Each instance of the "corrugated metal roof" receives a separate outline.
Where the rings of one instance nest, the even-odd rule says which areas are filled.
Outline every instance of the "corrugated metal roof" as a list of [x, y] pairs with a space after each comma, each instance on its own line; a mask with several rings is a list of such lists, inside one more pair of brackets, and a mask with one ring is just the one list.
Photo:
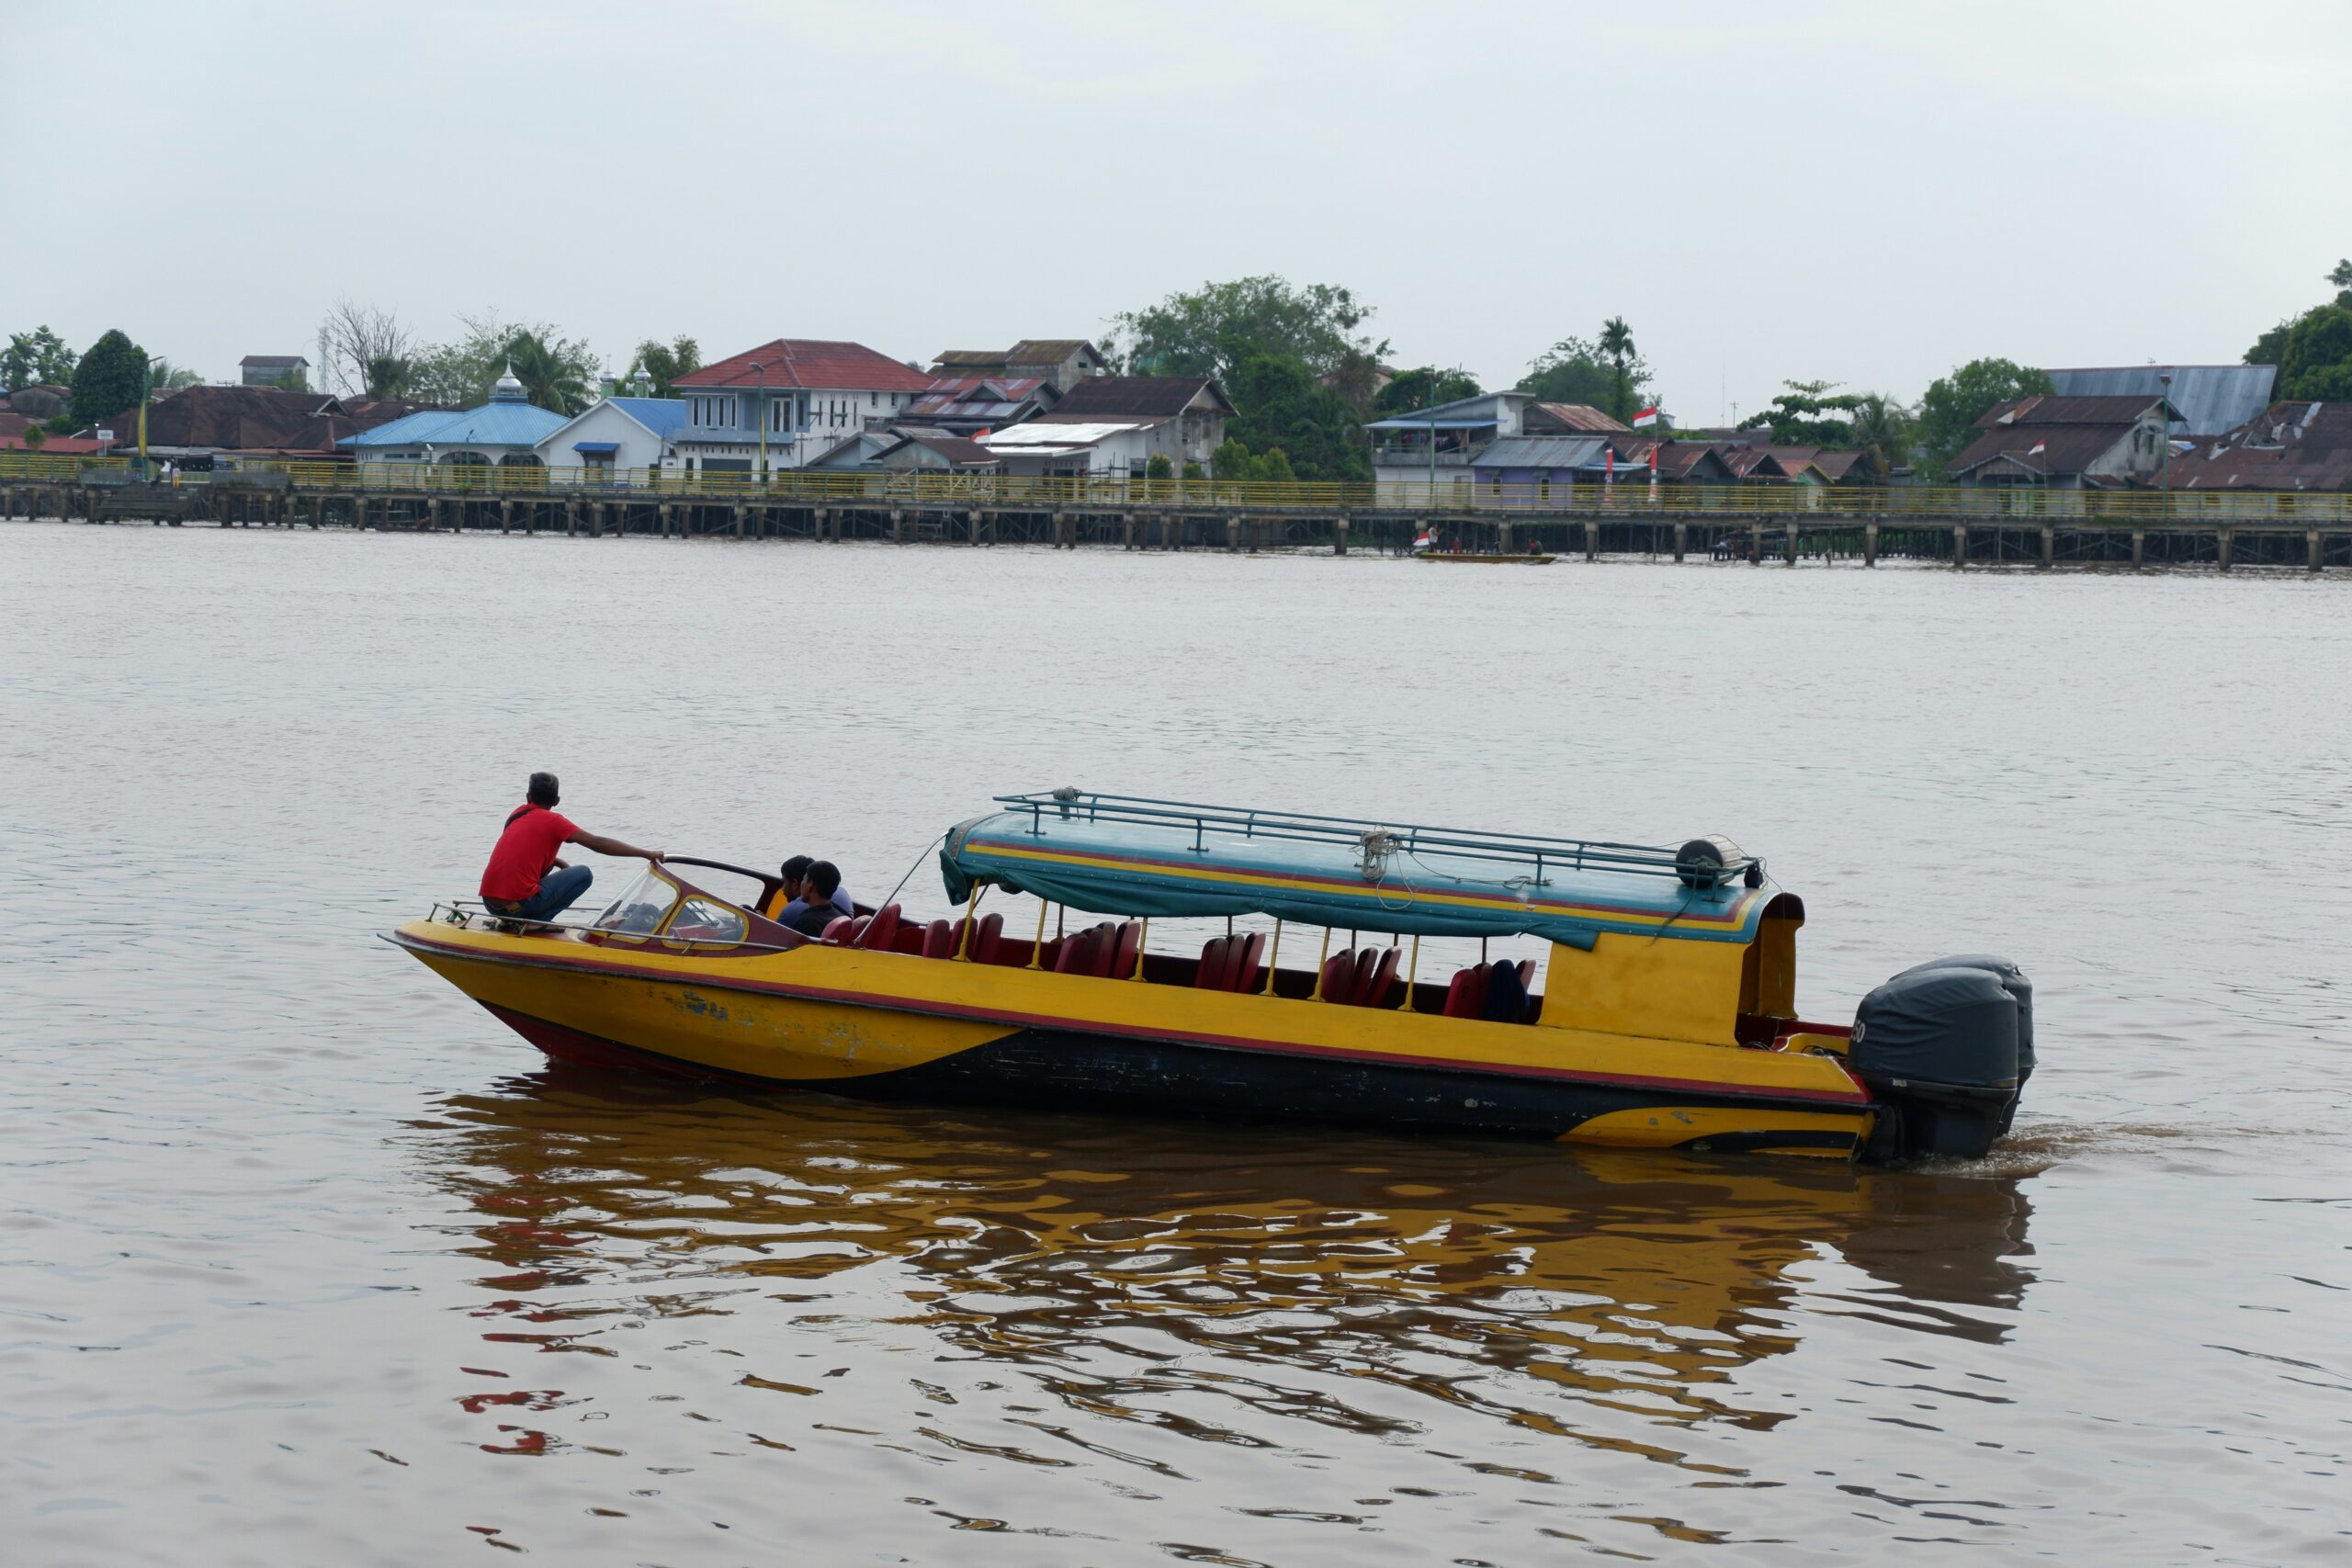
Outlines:
[[2028, 471], [2044, 476], [2079, 474], [2132, 435], [2131, 423], [2009, 426], [1985, 432], [1953, 459], [1948, 469], [1956, 477], [2005, 459]]
[[1975, 429], [1986, 430], [2040, 424], [2131, 424], [2157, 401], [2157, 394], [2147, 395], [2075, 396], [2035, 395], [1997, 404], [1975, 423]]
[[978, 438], [981, 444], [991, 448], [1046, 446], [1076, 448], [1093, 445], [1119, 434], [1148, 428], [1161, 421], [1148, 418], [1120, 421], [1088, 421], [1050, 418], [1012, 426]]
[[1515, 436], [1498, 439], [1471, 459], [1473, 468], [1606, 468], [1611, 443], [1600, 435], [1577, 436]]
[[2247, 489], [2278, 491], [2352, 491], [2352, 403], [2316, 403], [2299, 400], [2272, 405], [2240, 429], [2230, 442], [2200, 442], [2189, 452], [2172, 459], [2165, 481], [2175, 490]]
[[1530, 406], [1521, 416], [1525, 428], [1538, 431], [1555, 426], [1565, 429], [1613, 434], [1630, 434], [1629, 427], [1600, 410], [1589, 405], [1555, 402], [1537, 402]]
[[2227, 434], [2252, 420], [2269, 404], [2277, 377], [2277, 367], [2263, 365], [2154, 366], [2049, 369], [2057, 394], [2065, 398], [2132, 396], [2147, 401], [2166, 394], [2161, 376], [2171, 375], [2169, 399], [2180, 417], [2172, 423], [2177, 434], [2211, 436]]

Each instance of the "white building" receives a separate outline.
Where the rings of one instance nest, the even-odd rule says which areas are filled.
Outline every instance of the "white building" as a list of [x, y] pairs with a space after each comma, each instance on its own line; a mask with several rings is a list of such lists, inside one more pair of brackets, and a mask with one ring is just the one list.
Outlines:
[[624, 396], [603, 400], [548, 434], [535, 449], [548, 468], [578, 468], [603, 471], [582, 477], [609, 479], [662, 467], [673, 454], [671, 440], [687, 419], [684, 400]]
[[770, 470], [805, 467], [864, 429], [887, 427], [931, 384], [932, 377], [856, 343], [778, 339], [694, 372], [673, 384], [686, 409], [686, 418], [669, 442], [675, 455], [664, 462], [691, 471], [752, 473], [763, 460]]
[[1009, 473], [1145, 477], [1152, 457], [1166, 457], [1173, 473], [1181, 474], [1188, 462], [1206, 468], [1224, 438], [1226, 422], [1235, 412], [1219, 384], [1212, 378], [1143, 378], [1101, 377], [1080, 381], [1048, 414], [980, 436], [980, 443], [1004, 460]]

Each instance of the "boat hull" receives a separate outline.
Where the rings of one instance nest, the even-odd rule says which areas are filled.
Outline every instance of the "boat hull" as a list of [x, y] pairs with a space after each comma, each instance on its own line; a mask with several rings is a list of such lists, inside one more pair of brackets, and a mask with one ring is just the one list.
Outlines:
[[1831, 1058], [1558, 1031], [822, 947], [716, 961], [413, 922], [392, 938], [552, 1058], [762, 1088], [813, 1089], [858, 1098], [1269, 1120], [1543, 1138], [1619, 1146], [1705, 1148], [1850, 1157], [1867, 1145], [1878, 1109]]

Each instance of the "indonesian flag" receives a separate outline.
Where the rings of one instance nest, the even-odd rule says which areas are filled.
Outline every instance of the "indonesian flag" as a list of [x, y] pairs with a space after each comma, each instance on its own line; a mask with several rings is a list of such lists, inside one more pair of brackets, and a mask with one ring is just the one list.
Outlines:
[[1656, 425], [1659, 422], [1660, 411], [1658, 406], [1654, 405], [1637, 412], [1633, 421], [1634, 427], [1639, 428]]

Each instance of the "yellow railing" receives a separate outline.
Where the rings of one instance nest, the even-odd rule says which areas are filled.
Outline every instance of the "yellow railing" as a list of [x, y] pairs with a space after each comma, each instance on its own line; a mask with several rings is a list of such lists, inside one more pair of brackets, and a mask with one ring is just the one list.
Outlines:
[[[389, 496], [761, 505], [835, 504], [874, 509], [1092, 511], [1193, 509], [1307, 514], [1350, 512], [1449, 519], [1524, 520], [1698, 517], [1718, 513], [1732, 526], [1758, 515], [1802, 525], [1916, 520], [1940, 527], [1971, 520], [2203, 526], [2223, 522], [2290, 526], [2352, 525], [2352, 492], [2080, 491], [2041, 488], [1822, 487], [1793, 483], [1652, 484], [1645, 480], [1588, 485], [1423, 479], [1352, 483], [780, 470], [768, 474], [434, 465], [287, 462], [251, 464], [201, 477], [228, 486], [249, 475], [297, 490]], [[119, 482], [126, 461], [0, 452], [0, 480]]]

